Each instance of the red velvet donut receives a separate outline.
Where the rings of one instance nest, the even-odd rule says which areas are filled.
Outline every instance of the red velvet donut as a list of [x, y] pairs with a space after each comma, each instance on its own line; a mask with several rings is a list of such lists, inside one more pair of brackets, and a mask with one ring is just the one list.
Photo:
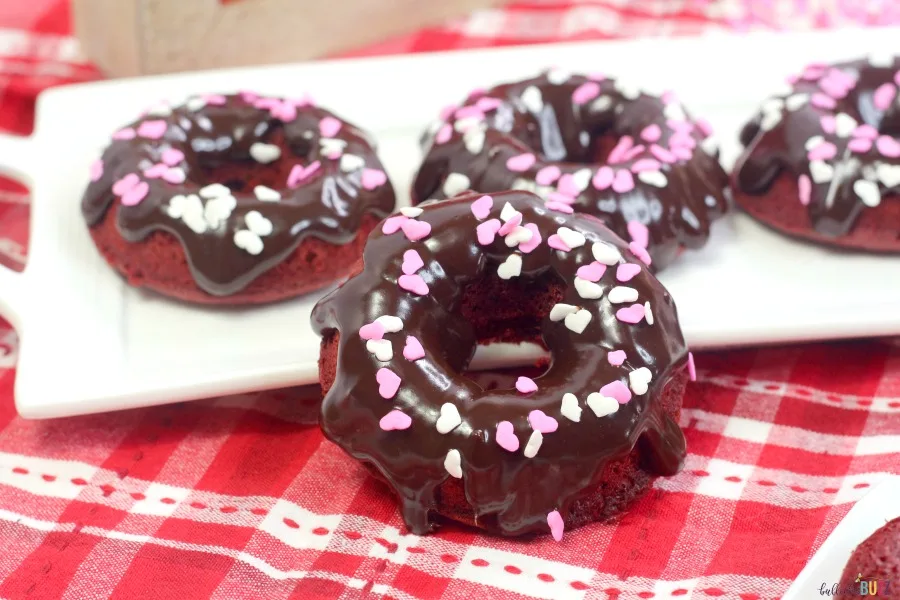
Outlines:
[[859, 596], [864, 597], [875, 596], [879, 598], [900, 599], [900, 519], [894, 519], [879, 529], [855, 549], [843, 572], [840, 584], [840, 595], [848, 597]]
[[648, 249], [657, 272], [672, 262], [684, 248], [699, 248], [707, 242], [711, 222], [727, 208], [728, 177], [718, 162], [718, 151], [708, 137], [711, 130], [704, 120], [693, 120], [671, 92], [658, 98], [608, 77], [572, 75], [556, 70], [541, 76], [472, 93], [461, 106], [447, 109], [438, 124], [424, 140], [426, 156], [413, 185], [414, 202], [445, 198], [468, 188], [486, 193], [509, 189], [524, 189], [538, 194], [554, 209], [587, 213], [603, 220], [615, 233]]
[[82, 209], [97, 247], [110, 264], [132, 284], [183, 300], [207, 304], [256, 304], [290, 298], [343, 278], [359, 257], [369, 231], [394, 208], [394, 192], [365, 132], [304, 100], [283, 100], [244, 93], [230, 96], [212, 95], [192, 98], [180, 107], [158, 106], [113, 135], [113, 141], [91, 168], [91, 182], [84, 193]]
[[[446, 201], [426, 203], [388, 218], [368, 239], [360, 272], [318, 303], [311, 324], [323, 337], [319, 377], [326, 393], [320, 419], [325, 434], [387, 482], [399, 496], [406, 525], [417, 535], [431, 530], [439, 516], [508, 535], [550, 530], [558, 539], [564, 529], [619, 513], [657, 477], [677, 473], [685, 456], [684, 438], [677, 424], [685, 384], [692, 366], [671, 297], [647, 268], [644, 248], [624, 242], [594, 218], [553, 211], [538, 197], [525, 191], [486, 195], [470, 193]], [[552, 355], [549, 369], [537, 378], [519, 377], [515, 389], [485, 390], [463, 374], [477, 344], [498, 340], [543, 342]]]

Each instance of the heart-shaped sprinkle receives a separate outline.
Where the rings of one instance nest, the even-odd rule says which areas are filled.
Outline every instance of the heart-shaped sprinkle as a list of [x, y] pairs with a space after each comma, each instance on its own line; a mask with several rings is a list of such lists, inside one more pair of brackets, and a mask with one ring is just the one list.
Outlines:
[[450, 140], [453, 132], [453, 127], [449, 124], [445, 124], [440, 127], [435, 135], [435, 140], [436, 144], [440, 145], [445, 143]]
[[592, 254], [597, 261], [603, 264], [610, 266], [618, 263], [622, 258], [618, 249], [611, 245], [605, 242], [597, 242], [592, 245]]
[[461, 424], [461, 419], [460, 414], [456, 406], [452, 403], [443, 403], [440, 409], [440, 415], [436, 422], [436, 428], [439, 433], [446, 434], [453, 430]]
[[893, 103], [897, 94], [897, 87], [891, 83], [884, 83], [876, 89], [873, 95], [873, 101], [875, 108], [882, 111], [886, 111]]
[[798, 93], [790, 96], [785, 100], [785, 105], [789, 111], [795, 111], [804, 106], [809, 100], [809, 95], [807, 94]]
[[343, 154], [340, 159], [339, 166], [341, 171], [347, 173], [357, 171], [365, 166], [365, 161], [362, 157], [352, 154]]
[[89, 171], [89, 176], [91, 181], [95, 182], [102, 178], [104, 170], [104, 164], [102, 159], [97, 159], [91, 163]]
[[479, 220], [485, 219], [493, 208], [493, 198], [487, 194], [475, 200], [471, 205], [471, 210], [474, 216]]
[[533, 392], [537, 390], [538, 388], [537, 384], [530, 378], [521, 376], [517, 380], [515, 386], [518, 392], [524, 394], [528, 394]]
[[647, 248], [649, 241], [649, 231], [645, 224], [638, 221], [632, 220], [627, 223], [627, 229], [632, 241], [642, 247]]
[[485, 139], [485, 132], [477, 128], [472, 128], [465, 132], [463, 139], [466, 149], [472, 154], [477, 154], [481, 153], [484, 147]]
[[586, 400], [587, 405], [595, 415], [596, 417], [601, 418], [616, 413], [620, 405], [616, 399], [598, 392], [594, 392], [589, 394]]
[[516, 226], [510, 233], [505, 236], [505, 242], [506, 246], [511, 248], [531, 240], [533, 233], [530, 229], [520, 226]]
[[542, 240], [537, 224], [531, 223], [524, 225], [524, 228], [531, 232], [531, 237], [527, 240], [519, 243], [519, 250], [524, 253], [527, 254], [531, 252], [539, 246]]
[[689, 377], [690, 381], [696, 381], [697, 377], [696, 368], [693, 355], [690, 351], [688, 354], [688, 361], [687, 365]]
[[112, 135], [112, 139], [117, 141], [134, 139], [136, 137], [136, 133], [134, 129], [130, 128], [125, 128], [117, 131]]
[[251, 145], [249, 151], [250, 156], [256, 161], [263, 164], [267, 164], [273, 162], [281, 157], [282, 151], [277, 145], [258, 142]]
[[404, 274], [411, 275], [415, 273], [425, 265], [419, 253], [415, 250], [411, 249], [405, 251], [403, 255], [403, 261], [401, 267]]
[[543, 100], [541, 92], [537, 87], [532, 85], [527, 87], [521, 94], [520, 99], [525, 108], [532, 113], [538, 113], [542, 111], [543, 107]]
[[647, 367], [641, 367], [635, 370], [634, 370], [629, 373], [629, 381], [631, 389], [635, 395], [640, 395], [644, 394], [648, 391], [650, 382], [652, 378], [652, 374]]
[[183, 183], [186, 179], [186, 173], [182, 168], [178, 167], [174, 167], [172, 168], [168, 168], [162, 175], [163, 180], [169, 183], [174, 184], [179, 184]]
[[158, 163], [144, 170], [143, 175], [148, 178], [153, 179], [159, 178], [169, 170], [168, 166], [162, 163]]
[[545, 204], [545, 208], [549, 210], [567, 214], [574, 214], [574, 209], [569, 205], [561, 202], [553, 201], [547, 201]]
[[407, 336], [406, 342], [403, 353], [405, 358], [410, 361], [415, 361], [425, 357], [425, 352], [423, 346], [415, 336]]
[[168, 127], [166, 122], [162, 120], [152, 120], [142, 122], [138, 127], [136, 131], [138, 136], [155, 140], [162, 138], [166, 132]]
[[805, 206], [809, 204], [811, 197], [812, 187], [812, 183], [810, 179], [807, 175], [803, 174], [798, 177], [798, 185], [799, 197], [801, 204]]
[[395, 373], [388, 368], [382, 367], [376, 373], [376, 381], [379, 385], [379, 394], [386, 399], [390, 399], [395, 396], [399, 388], [402, 379]]
[[657, 142], [661, 137], [662, 131], [658, 124], [651, 124], [643, 129], [641, 132], [640, 137], [647, 142], [652, 143]]
[[410, 206], [406, 206], [399, 209], [401, 214], [410, 218], [416, 218], [420, 216], [424, 211], [422, 208]]
[[618, 193], [624, 193], [634, 189], [634, 179], [632, 173], [626, 169], [621, 169], [616, 172], [612, 185], [613, 190]]
[[253, 190], [257, 199], [264, 202], [276, 202], [281, 200], [281, 195], [278, 191], [262, 185], [256, 185]]
[[398, 410], [393, 410], [382, 417], [379, 423], [380, 428], [385, 431], [400, 430], [408, 429], [411, 425], [411, 417]]
[[900, 185], [900, 165], [892, 165], [881, 163], [876, 168], [876, 174], [879, 180], [888, 188], [893, 188]]
[[374, 169], [364, 168], [362, 172], [361, 184], [364, 189], [371, 191], [383, 185], [387, 182], [387, 177], [385, 172], [379, 169]]
[[565, 393], [562, 399], [560, 411], [561, 415], [574, 422], [580, 422], [582, 409], [579, 405], [577, 397], [571, 393]]
[[[505, 222], [498, 231], [498, 235], [505, 236], [511, 233], [514, 229], [520, 225], [523, 219], [523, 215], [519, 211], [514, 211], [511, 215], [507, 217]], [[505, 218], [501, 215], [501, 221]]]
[[643, 158], [634, 162], [631, 167], [631, 171], [638, 174], [648, 172], [659, 171], [662, 167], [659, 161], [651, 158]]
[[391, 315], [382, 315], [375, 320], [375, 322], [380, 324], [384, 329], [387, 332], [393, 333], [402, 330], [403, 326], [403, 321], [399, 317]]
[[608, 294], [608, 298], [611, 303], [635, 302], [638, 298], [638, 291], [634, 288], [622, 286], [613, 287]]
[[266, 236], [271, 234], [273, 230], [273, 225], [271, 221], [265, 217], [258, 211], [251, 210], [245, 216], [245, 221], [249, 230], [260, 236]]
[[383, 338], [385, 331], [384, 326], [376, 321], [365, 325], [360, 328], [359, 333], [362, 340], [379, 340]]
[[469, 178], [463, 174], [454, 172], [447, 175], [442, 187], [442, 191], [445, 196], [449, 198], [469, 189], [471, 184]]
[[557, 235], [560, 239], [568, 248], [572, 249], [580, 247], [586, 243], [586, 239], [584, 235], [567, 227], [560, 227], [557, 231]]
[[677, 158], [673, 152], [654, 143], [650, 148], [650, 153], [658, 160], [664, 163], [671, 164], [676, 162]]
[[641, 269], [639, 265], [631, 263], [620, 264], [617, 268], [616, 275], [617, 280], [621, 282], [627, 282], [640, 273]]
[[613, 169], [607, 166], [603, 166], [597, 171], [592, 180], [592, 184], [595, 189], [602, 191], [611, 187], [615, 178], [615, 173]]
[[451, 476], [458, 479], [463, 477], [462, 476], [461, 455], [459, 451], [455, 449], [450, 449], [447, 454], [444, 461], [444, 467]]
[[149, 192], [149, 186], [147, 182], [141, 181], [122, 195], [120, 199], [121, 203], [125, 206], [135, 206], [145, 199]]
[[400, 276], [398, 280], [398, 285], [403, 289], [418, 295], [423, 296], [429, 294], [429, 288], [428, 286], [422, 277], [416, 274], [406, 274]]
[[543, 436], [541, 432], [536, 430], [531, 433], [523, 451], [523, 455], [527, 458], [532, 458], [537, 455], [543, 441]]
[[491, 219], [478, 225], [476, 228], [477, 238], [480, 245], [487, 245], [493, 243], [496, 235], [502, 226], [501, 222], [497, 219]]
[[599, 95], [601, 89], [599, 84], [593, 81], [587, 81], [576, 88], [572, 94], [572, 102], [577, 106], [578, 106], [588, 103]]
[[603, 386], [599, 391], [600, 394], [614, 399], [620, 404], [627, 404], [632, 398], [632, 394], [628, 387], [621, 381], [615, 380]]
[[514, 431], [512, 423], [508, 421], [502, 421], [497, 425], [496, 432], [496, 441], [501, 447], [510, 452], [516, 452], [519, 447], [519, 441]]
[[576, 179], [573, 174], [567, 173], [560, 177], [557, 184], [557, 191], [564, 196], [571, 198], [576, 198], [584, 189]]
[[121, 196], [139, 184], [140, 178], [136, 173], [130, 173], [125, 176], [113, 184], [112, 189], [113, 194], [117, 196]]
[[319, 132], [322, 137], [332, 138], [338, 134], [342, 127], [341, 121], [331, 116], [325, 116], [319, 123]]
[[389, 339], [379, 339], [377, 340], [367, 340], [366, 347], [370, 353], [374, 354], [379, 361], [386, 362], [390, 361], [393, 357], [393, 346]]
[[587, 265], [583, 265], [578, 268], [576, 274], [580, 278], [590, 282], [596, 282], [601, 279], [607, 268], [607, 266], [598, 262], [593, 262]]
[[542, 168], [535, 174], [535, 181], [540, 185], [548, 186], [554, 183], [561, 175], [561, 170], [556, 165], [550, 165]]
[[554, 67], [546, 72], [546, 77], [549, 82], [554, 85], [561, 85], [567, 82], [572, 76], [570, 72], [558, 67]]
[[175, 166], [183, 160], [185, 156], [181, 150], [174, 148], [168, 148], [161, 153], [161, 161], [168, 166]]
[[634, 304], [628, 307], [618, 309], [616, 313], [616, 318], [622, 322], [632, 324], [637, 324], [645, 317], [645, 311], [643, 305], [639, 304]]
[[409, 219], [401, 223], [401, 229], [409, 240], [414, 242], [426, 238], [431, 232], [431, 225], [424, 221], [420, 221], [412, 219]]
[[877, 206], [881, 203], [881, 195], [877, 183], [863, 179], [860, 179], [853, 183], [853, 190], [865, 205], [873, 208]]
[[574, 285], [577, 292], [581, 298], [588, 299], [599, 299], [602, 295], [603, 288], [595, 283], [594, 283], [576, 276], [574, 280]]
[[581, 334], [590, 322], [592, 318], [592, 314], [590, 311], [583, 309], [579, 309], [574, 312], [565, 316], [564, 323], [567, 328], [575, 333]]
[[504, 262], [500, 264], [497, 271], [500, 278], [506, 280], [519, 276], [521, 274], [522, 262], [521, 256], [517, 254], [509, 255]]
[[496, 109], [500, 107], [504, 102], [499, 98], [486, 96], [480, 98], [476, 102], [476, 106], [483, 112], [488, 112]]
[[834, 175], [834, 168], [829, 164], [822, 161], [811, 161], [809, 164], [809, 168], [812, 179], [814, 182], [819, 184], [831, 181]]
[[547, 522], [554, 540], [558, 542], [562, 540], [564, 532], [564, 522], [559, 512], [555, 510], [547, 514]]
[[321, 166], [320, 161], [316, 160], [305, 167], [298, 164], [293, 166], [287, 178], [287, 186], [292, 189], [311, 178], [311, 177]]
[[558, 423], [556, 419], [547, 415], [542, 410], [534, 410], [528, 413], [528, 420], [531, 428], [544, 434], [555, 432], [558, 427]]
[[852, 152], [862, 154], [866, 153], [870, 151], [873, 145], [873, 141], [869, 139], [863, 138], [854, 138], [849, 141], [847, 146]]
[[547, 239], [548, 246], [554, 249], [562, 251], [567, 252], [571, 251], [571, 249], [562, 239], [558, 234], [553, 234]]
[[627, 357], [625, 351], [621, 350], [617, 350], [608, 353], [607, 357], [609, 364], [615, 366], [619, 366], [623, 364]]
[[876, 147], [881, 154], [886, 157], [893, 158], [900, 157], [900, 143], [895, 138], [888, 136], [880, 136], [876, 142]]
[[809, 161], [818, 160], [829, 160], [833, 158], [837, 155], [837, 148], [832, 142], [823, 142], [809, 151], [807, 157]]
[[536, 158], [534, 154], [530, 153], [524, 153], [509, 158], [506, 162], [507, 169], [513, 172], [524, 172], [531, 168], [536, 163]]
[[572, 305], [561, 303], [554, 305], [549, 314], [550, 321], [557, 322], [563, 320], [569, 315], [577, 311], [578, 307]]
[[392, 235], [401, 229], [403, 223], [404, 223], [409, 219], [404, 215], [394, 215], [384, 220], [382, 227], [382, 233], [386, 235]]
[[638, 179], [642, 182], [648, 185], [659, 188], [664, 188], [668, 183], [668, 179], [665, 174], [657, 170], [655, 171], [642, 171], [637, 174]]
[[851, 135], [857, 138], [863, 138], [871, 140], [875, 140], [879, 135], [878, 130], [874, 127], [870, 125], [866, 124], [862, 124], [855, 128]]
[[652, 259], [647, 250], [647, 249], [641, 246], [634, 242], [629, 242], [629, 250], [642, 262], [648, 266], [652, 264]]

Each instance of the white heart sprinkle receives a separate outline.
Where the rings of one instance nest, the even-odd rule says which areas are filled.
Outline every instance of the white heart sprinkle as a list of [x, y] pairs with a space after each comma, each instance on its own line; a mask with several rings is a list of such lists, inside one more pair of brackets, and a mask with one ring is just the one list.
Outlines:
[[185, 195], [177, 195], [170, 198], [168, 205], [164, 207], [164, 210], [168, 216], [174, 219], [180, 219], [184, 213], [184, 209], [187, 199]]
[[378, 360], [385, 362], [390, 361], [393, 357], [393, 349], [391, 341], [386, 339], [371, 339], [366, 341], [366, 347], [369, 352], [375, 355]]
[[259, 212], [254, 210], [248, 212], [245, 216], [245, 221], [249, 230], [259, 236], [267, 236], [271, 234], [273, 230], [273, 223]]
[[572, 305], [561, 303], [554, 305], [549, 314], [550, 321], [557, 322], [563, 320], [569, 315], [579, 310], [578, 307]]
[[319, 142], [320, 144], [320, 154], [330, 158], [335, 158], [341, 156], [347, 144], [347, 142], [343, 140], [332, 138], [320, 138]]
[[268, 202], [276, 202], [281, 200], [281, 194], [277, 191], [266, 186], [260, 185], [254, 186], [254, 194], [258, 200]]
[[365, 166], [365, 160], [360, 156], [352, 154], [342, 154], [339, 165], [342, 172], [351, 172], [359, 170]]
[[595, 259], [601, 263], [609, 266], [617, 264], [622, 258], [618, 249], [607, 243], [603, 242], [595, 242], [592, 247], [592, 252]]
[[599, 113], [608, 110], [612, 105], [612, 99], [607, 95], [601, 95], [592, 102], [589, 106], [590, 111]]
[[522, 266], [522, 259], [520, 255], [516, 254], [511, 254], [498, 268], [498, 274], [501, 279], [507, 280], [520, 275]]
[[552, 84], [556, 85], [560, 85], [568, 81], [571, 77], [571, 73], [563, 69], [557, 68], [553, 68], [546, 73], [546, 77], [548, 81]]
[[443, 194], [447, 197], [452, 197], [470, 188], [470, 180], [466, 175], [454, 172], [447, 175], [442, 187]]
[[281, 149], [275, 145], [258, 142], [251, 145], [249, 151], [251, 157], [258, 162], [264, 164], [270, 163], [281, 157]]
[[900, 185], [900, 165], [892, 165], [881, 163], [876, 168], [876, 174], [878, 179], [888, 188], [893, 188]]
[[485, 141], [485, 133], [480, 129], [475, 128], [467, 130], [463, 137], [464, 145], [469, 152], [473, 154], [479, 154], [483, 150]]
[[506, 202], [503, 207], [501, 211], [500, 216], [501, 220], [505, 222], [509, 221], [511, 218], [520, 213], [508, 202]]
[[147, 110], [146, 115], [150, 116], [161, 117], [166, 117], [172, 115], [172, 109], [168, 104], [164, 103], [160, 103]]
[[572, 249], [583, 246], [585, 244], [586, 240], [585, 236], [579, 232], [566, 227], [561, 227], [557, 230], [557, 234], [565, 245]]
[[644, 303], [645, 317], [645, 321], [650, 325], [654, 325], [654, 317], [653, 313], [651, 309], [651, 305], [649, 301]]
[[505, 240], [506, 247], [514, 247], [522, 243], [530, 241], [533, 236], [533, 232], [528, 228], [520, 226], [516, 226], [513, 231], [506, 235]]
[[598, 418], [601, 418], [612, 414], [618, 411], [619, 407], [618, 401], [614, 398], [602, 395], [598, 391], [588, 395], [586, 402], [587, 405]]
[[811, 136], [805, 143], [804, 147], [807, 151], [811, 151], [825, 141], [824, 137], [820, 135]]
[[780, 111], [768, 111], [764, 112], [760, 124], [760, 128], [764, 131], [769, 131], [775, 128], [782, 120], [782, 115]]
[[527, 110], [532, 113], [539, 113], [543, 108], [543, 101], [541, 92], [536, 86], [529, 86], [521, 94], [520, 99]]
[[869, 64], [877, 68], [888, 68], [893, 66], [894, 62], [894, 57], [892, 53], [886, 52], [869, 53], [868, 60]]
[[778, 97], [768, 98], [763, 104], [761, 109], [765, 112], [779, 112], [784, 108], [785, 104], [784, 100]]
[[542, 444], [543, 436], [540, 431], [535, 430], [531, 434], [525, 446], [523, 453], [526, 458], [533, 458], [538, 452]]
[[579, 405], [577, 397], [571, 393], [566, 393], [563, 395], [560, 412], [565, 417], [575, 422], [580, 422], [582, 411], [582, 409]]
[[[640, 88], [622, 80], [617, 80], [615, 84], [615, 89], [625, 98], [629, 100], [636, 100], [642, 93]], [[677, 106], [677, 102], [666, 106]]]
[[237, 231], [234, 235], [233, 240], [235, 245], [252, 255], [259, 255], [262, 251], [264, 246], [260, 237], [251, 231], [242, 229]]
[[790, 96], [786, 99], [785, 104], [789, 111], [795, 111], [807, 104], [809, 98], [809, 94], [798, 93]]
[[214, 183], [201, 188], [198, 193], [201, 197], [207, 199], [217, 198], [223, 196], [231, 196], [231, 190], [227, 187], [218, 183]]
[[423, 209], [416, 207], [404, 207], [399, 210], [401, 214], [410, 218], [415, 218], [419, 216], [423, 213]]
[[383, 327], [386, 332], [392, 333], [397, 332], [403, 329], [403, 321], [398, 317], [391, 315], [383, 315], [375, 319], [375, 322], [379, 323]]
[[583, 309], [577, 309], [576, 311], [566, 316], [564, 320], [565, 326], [572, 331], [579, 334], [583, 332], [592, 319], [592, 314], [590, 311]]
[[687, 116], [681, 103], [677, 102], [673, 102], [665, 106], [664, 111], [664, 115], [668, 120], [682, 121], [687, 121]]
[[812, 178], [815, 183], [824, 183], [832, 180], [834, 173], [834, 169], [831, 165], [820, 160], [815, 160], [810, 162], [809, 167]]
[[700, 147], [707, 155], [715, 156], [718, 152], [719, 147], [718, 142], [715, 137], [711, 136], [704, 139], [700, 142]]
[[648, 391], [650, 382], [652, 378], [652, 374], [647, 367], [641, 367], [635, 370], [634, 370], [629, 373], [629, 381], [631, 389], [636, 395], [640, 395], [644, 394]]
[[854, 191], [865, 205], [871, 207], [877, 207], [881, 202], [881, 195], [878, 186], [875, 182], [859, 179], [853, 185]]
[[666, 186], [668, 182], [667, 177], [660, 171], [642, 171], [637, 174], [639, 180], [647, 184], [658, 188], [662, 188]]
[[454, 129], [458, 132], [465, 133], [473, 129], [480, 129], [482, 126], [482, 122], [481, 118], [474, 116], [470, 117], [465, 117], [454, 122]]
[[220, 196], [207, 200], [204, 210], [204, 216], [210, 229], [216, 229], [223, 225], [230, 216], [236, 205], [236, 199], [230, 195]]
[[461, 457], [460, 452], [455, 449], [451, 449], [447, 454], [444, 461], [444, 467], [450, 475], [457, 479], [462, 478]]
[[602, 287], [597, 284], [579, 277], [575, 277], [574, 284], [579, 296], [585, 299], [599, 299], [602, 295]]
[[607, 296], [610, 302], [616, 304], [628, 302], [635, 302], [638, 298], [638, 291], [634, 288], [623, 286], [617, 286], [610, 290]]
[[845, 113], [838, 113], [835, 117], [835, 134], [840, 137], [848, 137], [856, 128], [858, 124], [854, 118]]
[[202, 97], [196, 96], [188, 99], [185, 103], [185, 107], [190, 111], [196, 111], [200, 110], [206, 106], [206, 101]]
[[443, 403], [440, 409], [440, 415], [436, 422], [436, 428], [439, 433], [444, 434], [448, 433], [461, 424], [461, 419], [460, 414], [456, 406], [452, 403]]

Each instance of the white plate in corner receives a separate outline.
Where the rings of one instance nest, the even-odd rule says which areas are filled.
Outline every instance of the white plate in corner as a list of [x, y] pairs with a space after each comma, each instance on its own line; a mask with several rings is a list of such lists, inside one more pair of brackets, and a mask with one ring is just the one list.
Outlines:
[[[865, 53], [897, 50], [898, 28], [807, 33], [582, 43], [337, 61], [120, 80], [55, 88], [39, 97], [35, 133], [29, 139], [0, 138], [0, 169], [31, 182], [33, 201], [28, 267], [21, 276], [0, 267], [0, 310], [18, 329], [21, 340], [15, 395], [18, 410], [24, 417], [43, 418], [128, 408], [315, 381], [318, 343], [307, 323], [316, 295], [258, 309], [197, 308], [129, 288], [103, 261], [88, 235], [78, 207], [90, 164], [99, 154], [112, 132], [158, 98], [179, 102], [193, 93], [250, 89], [273, 95], [297, 96], [310, 91], [321, 104], [370, 130], [379, 140], [379, 153], [396, 188], [404, 195], [420, 158], [417, 141], [420, 133], [445, 104], [459, 101], [471, 88], [527, 76], [552, 63], [578, 71], [624, 74], [653, 92], [673, 88], [695, 114], [707, 116], [719, 133], [726, 162], [737, 156], [737, 131], [771, 89], [807, 63], [854, 58]], [[900, 333], [900, 258], [841, 253], [782, 238], [738, 214], [715, 226], [712, 241], [703, 251], [688, 253], [661, 277], [677, 301], [686, 337], [694, 348], [703, 348]], [[484, 359], [494, 367], [518, 362], [525, 353], [491, 348]]]
[[[790, 587], [782, 600], [805, 600], [823, 597], [819, 592], [821, 584], [826, 584], [827, 589], [840, 582], [841, 575], [856, 547], [889, 521], [900, 517], [900, 478], [894, 477], [878, 485], [857, 502], [826, 540]], [[900, 586], [900, 581], [894, 581], [890, 584]]]

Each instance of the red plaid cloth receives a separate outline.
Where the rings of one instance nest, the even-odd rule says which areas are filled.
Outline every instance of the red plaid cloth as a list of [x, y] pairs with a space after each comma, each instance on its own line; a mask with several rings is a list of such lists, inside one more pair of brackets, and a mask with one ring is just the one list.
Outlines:
[[[688, 390], [682, 420], [689, 446], [687, 465], [679, 476], [658, 480], [652, 491], [616, 523], [596, 524], [568, 533], [559, 545], [546, 536], [528, 540], [506, 540], [451, 526], [424, 538], [407, 534], [389, 492], [323, 437], [314, 424], [319, 391], [313, 387], [225, 398], [96, 416], [30, 423], [15, 416], [12, 397], [16, 348], [15, 334], [0, 320], [0, 595], [4, 598], [330, 598], [501, 598], [606, 599], [710, 597], [747, 600], [779, 597], [855, 501], [881, 481], [900, 474], [900, 345], [887, 341], [812, 345], [699, 355], [700, 380]], [[783, 25], [800, 28], [899, 18], [897, 3], [832, 0], [775, 2], [621, 1], [576, 3], [532, 2], [486, 12], [361, 52], [397, 52], [623, 35], [694, 33], [712, 28]], [[6, 0], [0, 10], [0, 72], [5, 80], [0, 125], [17, 132], [28, 131], [33, 94], [46, 85], [97, 76], [80, 58], [69, 34], [66, 5], [55, 0]], [[0, 188], [0, 258], [21, 265], [26, 241], [27, 195], [17, 188]]]

